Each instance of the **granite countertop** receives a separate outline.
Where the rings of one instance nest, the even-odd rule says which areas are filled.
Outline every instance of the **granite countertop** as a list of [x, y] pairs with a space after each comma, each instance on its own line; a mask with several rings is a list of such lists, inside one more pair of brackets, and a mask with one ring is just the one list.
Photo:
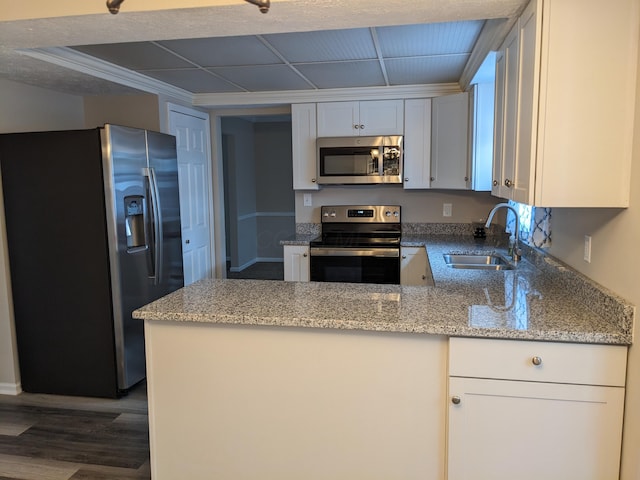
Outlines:
[[[246, 280], [204, 280], [186, 287], [135, 311], [134, 318], [148, 320], [341, 329], [498, 338], [629, 345], [632, 341], [634, 307], [624, 300], [557, 261], [525, 247], [525, 257], [514, 270], [497, 271], [453, 269], [445, 265], [443, 254], [448, 252], [491, 251], [506, 254], [505, 250], [486, 242], [478, 243], [468, 236], [416, 235], [403, 237], [402, 246], [426, 246], [435, 285], [431, 287], [412, 286]], [[296, 241], [305, 243], [301, 235]]]

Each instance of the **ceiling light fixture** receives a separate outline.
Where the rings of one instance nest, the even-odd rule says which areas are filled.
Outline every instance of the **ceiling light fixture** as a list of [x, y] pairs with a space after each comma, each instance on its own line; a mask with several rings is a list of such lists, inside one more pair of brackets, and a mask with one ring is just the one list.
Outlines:
[[[261, 13], [268, 13], [270, 6], [270, 0], [244, 0], [247, 2], [256, 5], [259, 9]], [[120, 7], [124, 0], [107, 0], [106, 5], [108, 9], [111, 14], [118, 14]]]

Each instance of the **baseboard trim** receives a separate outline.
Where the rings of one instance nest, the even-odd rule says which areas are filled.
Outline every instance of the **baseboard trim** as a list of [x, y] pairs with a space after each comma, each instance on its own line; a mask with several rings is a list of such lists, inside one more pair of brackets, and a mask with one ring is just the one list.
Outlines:
[[18, 395], [22, 392], [21, 385], [20, 383], [16, 383], [16, 384], [0, 382], [0, 394], [5, 395]]
[[234, 267], [230, 267], [228, 271], [236, 273], [240, 272], [256, 263], [264, 262], [265, 263], [283, 263], [284, 261], [283, 257], [257, 257], [240, 266]]

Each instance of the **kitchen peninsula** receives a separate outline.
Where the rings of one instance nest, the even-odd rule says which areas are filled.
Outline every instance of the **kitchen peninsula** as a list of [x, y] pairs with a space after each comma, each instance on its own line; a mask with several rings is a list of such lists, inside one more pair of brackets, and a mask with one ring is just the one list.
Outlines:
[[[578, 404], [575, 421], [588, 425], [589, 443], [574, 450], [591, 469], [590, 454], [598, 451], [600, 458], [591, 475], [606, 475], [618, 468], [626, 351], [632, 339], [633, 306], [561, 264], [532, 252], [516, 269], [503, 271], [456, 270], [446, 266], [442, 253], [473, 248], [472, 244], [437, 236], [426, 243], [435, 287], [239, 280], [207, 280], [196, 283], [136, 311], [133, 316], [146, 322], [152, 474], [154, 479], [190, 478], [251, 479], [381, 479], [446, 478], [446, 459], [467, 450], [452, 448], [454, 413], [446, 409], [461, 407], [446, 400], [453, 392], [455, 369], [464, 370], [464, 361], [449, 356], [460, 347], [449, 343], [454, 340], [475, 341], [495, 352], [505, 352], [494, 365], [513, 364], [531, 382], [501, 382], [547, 386], [560, 382], [596, 400], [577, 400], [566, 392], [563, 404]], [[609, 406], [592, 422], [593, 411], [578, 411], [581, 405]], [[481, 365], [493, 355], [486, 351], [473, 361]], [[518, 352], [534, 363], [522, 363]], [[449, 479], [459, 478], [449, 466]], [[556, 421], [566, 423], [566, 411]], [[509, 372], [499, 378], [517, 379]], [[462, 406], [474, 404], [463, 396]], [[412, 242], [425, 245], [424, 238]]]

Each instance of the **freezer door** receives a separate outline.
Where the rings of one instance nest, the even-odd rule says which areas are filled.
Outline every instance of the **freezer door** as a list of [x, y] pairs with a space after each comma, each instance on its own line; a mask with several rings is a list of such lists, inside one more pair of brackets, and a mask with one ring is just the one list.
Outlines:
[[148, 196], [146, 132], [141, 130], [107, 124], [101, 132], [109, 250], [114, 321], [115, 346], [119, 389], [126, 390], [145, 377], [144, 337], [143, 322], [131, 318], [132, 311], [152, 301], [155, 295], [154, 277], [152, 256], [153, 246], [153, 233], [149, 220], [150, 201]]
[[177, 160], [176, 143], [174, 136], [148, 131], [147, 135], [149, 175], [152, 195], [153, 215], [158, 224], [157, 230], [155, 254], [157, 258], [156, 265], [157, 289], [156, 294], [158, 298], [180, 288], [184, 285], [182, 254], [182, 249]]

